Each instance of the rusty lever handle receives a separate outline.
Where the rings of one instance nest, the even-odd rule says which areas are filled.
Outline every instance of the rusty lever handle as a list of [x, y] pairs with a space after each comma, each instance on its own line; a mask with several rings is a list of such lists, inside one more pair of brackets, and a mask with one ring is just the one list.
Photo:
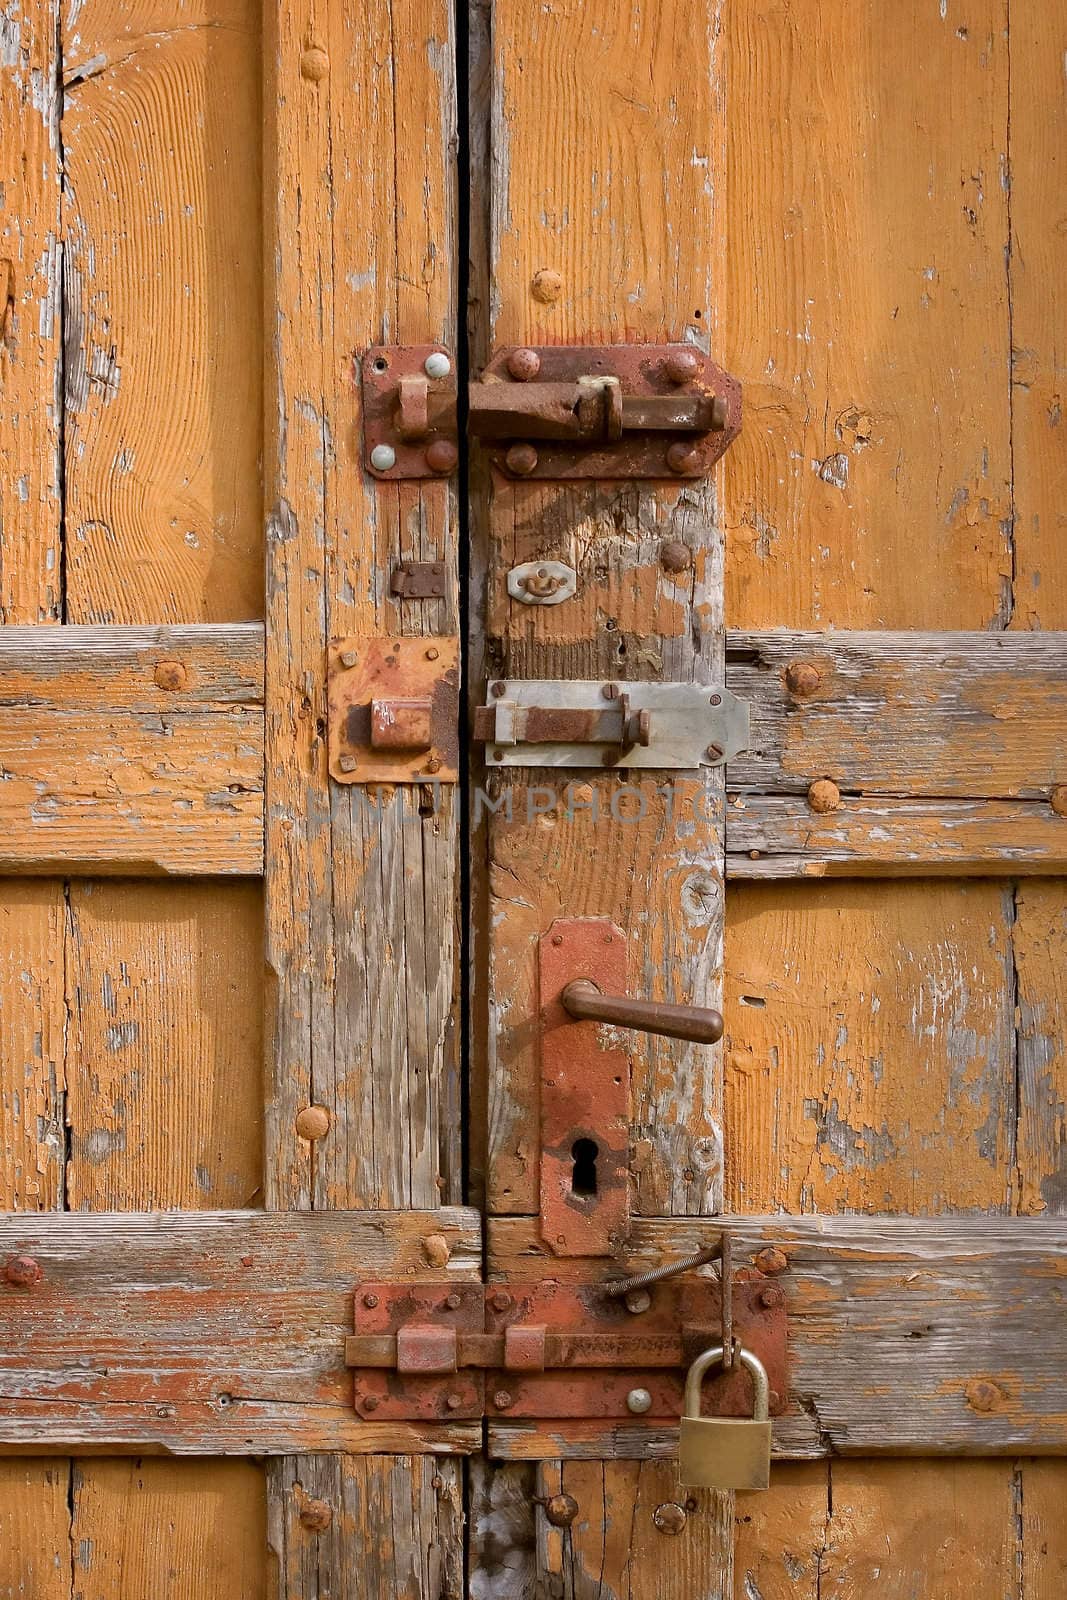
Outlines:
[[723, 1019], [718, 1010], [636, 999], [625, 996], [604, 995], [590, 979], [577, 979], [567, 984], [560, 995], [563, 1007], [574, 1019], [601, 1021], [662, 1036], [709, 1044], [717, 1043], [721, 1039], [724, 1026]]

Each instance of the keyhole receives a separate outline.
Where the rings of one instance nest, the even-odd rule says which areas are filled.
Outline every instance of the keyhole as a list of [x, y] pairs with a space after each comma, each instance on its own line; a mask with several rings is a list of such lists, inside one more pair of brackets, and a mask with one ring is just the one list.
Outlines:
[[577, 1196], [586, 1197], [597, 1195], [597, 1177], [596, 1164], [599, 1152], [597, 1143], [591, 1139], [582, 1137], [576, 1140], [572, 1147], [573, 1168], [572, 1179], [572, 1193]]

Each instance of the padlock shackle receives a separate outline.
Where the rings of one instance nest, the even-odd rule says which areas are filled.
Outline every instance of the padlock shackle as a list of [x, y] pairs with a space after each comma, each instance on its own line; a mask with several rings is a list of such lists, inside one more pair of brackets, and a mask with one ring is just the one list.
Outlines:
[[[718, 1345], [705, 1351], [694, 1360], [688, 1371], [684, 1392], [683, 1417], [692, 1419], [700, 1417], [700, 1392], [704, 1378], [711, 1368], [722, 1365], [725, 1355], [724, 1346]], [[740, 1346], [737, 1350], [737, 1358], [750, 1374], [753, 1381], [753, 1421], [769, 1421], [769, 1381], [767, 1371], [758, 1357], [750, 1350]]]

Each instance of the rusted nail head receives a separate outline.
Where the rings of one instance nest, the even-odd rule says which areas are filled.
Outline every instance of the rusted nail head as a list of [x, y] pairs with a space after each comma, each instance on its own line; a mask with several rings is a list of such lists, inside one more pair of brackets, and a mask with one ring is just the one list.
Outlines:
[[330, 1129], [330, 1115], [328, 1109], [321, 1105], [312, 1105], [302, 1109], [296, 1116], [295, 1125], [297, 1134], [306, 1141], [313, 1142], [325, 1136]]
[[709, 699], [709, 704], [713, 706], [719, 706], [722, 702], [722, 696], [718, 693], [713, 693]]
[[425, 655], [425, 659], [432, 661], [439, 659], [439, 650], [435, 647], [431, 647], [426, 650]]
[[541, 359], [535, 350], [527, 348], [520, 348], [512, 351], [507, 361], [507, 368], [511, 377], [518, 381], [530, 381], [537, 377], [541, 366]]
[[807, 798], [811, 811], [822, 814], [831, 813], [839, 808], [841, 800], [840, 791], [836, 783], [828, 779], [817, 779], [809, 787]]
[[560, 1493], [548, 1497], [544, 1503], [545, 1517], [551, 1525], [558, 1528], [569, 1528], [579, 1514], [579, 1503], [569, 1494]]
[[677, 1535], [683, 1531], [687, 1523], [687, 1512], [682, 1506], [674, 1502], [668, 1502], [658, 1506], [654, 1511], [652, 1520], [657, 1530], [664, 1534]]
[[759, 1303], [765, 1309], [772, 1309], [782, 1304], [784, 1298], [782, 1290], [777, 1286], [772, 1284], [764, 1287], [759, 1294]]
[[339, 757], [338, 765], [341, 771], [347, 773], [354, 771], [357, 765], [356, 759], [352, 756], [348, 754], [344, 754]]
[[691, 382], [701, 371], [701, 361], [694, 350], [677, 350], [670, 353], [663, 362], [662, 369], [664, 375], [671, 383], [680, 384]]
[[490, 1304], [493, 1310], [501, 1313], [507, 1311], [512, 1306], [512, 1296], [505, 1290], [501, 1289], [497, 1289], [490, 1295]]
[[366, 1308], [373, 1309], [377, 1307], [379, 1303], [379, 1297], [373, 1293], [366, 1293], [363, 1297], [363, 1303]]
[[558, 301], [562, 293], [563, 283], [562, 276], [557, 271], [550, 269], [540, 269], [535, 274], [531, 283], [531, 291], [535, 299], [543, 304], [553, 304]]
[[446, 1405], [449, 1410], [458, 1410], [463, 1403], [461, 1395], [455, 1392], [450, 1392], [446, 1397]]
[[520, 443], [511, 446], [506, 453], [505, 462], [508, 471], [517, 476], [526, 476], [534, 471], [538, 462], [537, 450], [529, 443]]
[[1051, 790], [1050, 801], [1052, 809], [1057, 815], [1067, 817], [1067, 785], [1057, 785]]
[[715, 761], [720, 760], [723, 755], [723, 747], [713, 743], [708, 746], [705, 753], [708, 759]]
[[42, 1270], [36, 1260], [27, 1255], [17, 1255], [10, 1258], [5, 1267], [5, 1279], [10, 1285], [18, 1287], [34, 1287], [43, 1277]]
[[660, 547], [660, 562], [664, 569], [673, 573], [680, 573], [686, 570], [691, 566], [692, 559], [690, 549], [680, 540], [667, 540]]
[[457, 447], [448, 440], [442, 439], [436, 439], [426, 449], [426, 463], [433, 472], [441, 474], [450, 473], [456, 466], [459, 460]]
[[506, 691], [506, 686], [504, 682], [500, 681], [494, 681], [490, 687], [490, 692], [493, 697], [498, 698], [503, 696]]
[[651, 1296], [647, 1289], [635, 1289], [627, 1292], [624, 1298], [624, 1303], [628, 1312], [637, 1315], [645, 1312], [651, 1307]]
[[157, 686], [166, 691], [175, 692], [185, 688], [188, 681], [188, 673], [186, 667], [180, 662], [172, 660], [158, 662], [154, 671], [154, 680]]
[[431, 1233], [422, 1240], [424, 1253], [431, 1266], [442, 1267], [449, 1261], [451, 1254], [451, 1246], [447, 1238], [442, 1233]]
[[786, 686], [793, 695], [801, 697], [815, 693], [821, 682], [821, 675], [817, 667], [807, 661], [797, 661], [789, 664], [785, 673]]
[[340, 660], [343, 666], [347, 668], [352, 668], [357, 664], [358, 656], [356, 651], [348, 649], [342, 652], [340, 656]]
[[325, 1530], [331, 1525], [333, 1512], [329, 1504], [320, 1499], [308, 1498], [301, 1506], [299, 1513], [299, 1520], [302, 1526], [309, 1531], [320, 1532]]
[[973, 1410], [980, 1413], [989, 1413], [1005, 1398], [1004, 1393], [996, 1383], [988, 1379], [979, 1378], [969, 1381], [965, 1389], [965, 1396], [968, 1406]]
[[440, 770], [442, 764], [439, 758], [432, 757], [425, 762], [425, 769], [428, 773], [433, 774]]
[[445, 1307], [451, 1310], [455, 1310], [460, 1308], [462, 1304], [462, 1296], [453, 1292], [448, 1295], [445, 1300]]
[[510, 1408], [513, 1403], [513, 1396], [509, 1391], [501, 1389], [494, 1392], [493, 1397], [493, 1403], [496, 1408], [500, 1410], [505, 1410]]
[[380, 1397], [371, 1393], [363, 1399], [363, 1408], [368, 1411], [374, 1411], [380, 1406]]
[[763, 1273], [767, 1275], [776, 1275], [786, 1270], [788, 1266], [788, 1259], [782, 1250], [774, 1246], [769, 1246], [759, 1250], [754, 1259], [755, 1266]]
[[703, 469], [703, 458], [700, 451], [683, 442], [678, 441], [668, 447], [666, 454], [666, 463], [671, 472], [678, 475], [694, 475]]

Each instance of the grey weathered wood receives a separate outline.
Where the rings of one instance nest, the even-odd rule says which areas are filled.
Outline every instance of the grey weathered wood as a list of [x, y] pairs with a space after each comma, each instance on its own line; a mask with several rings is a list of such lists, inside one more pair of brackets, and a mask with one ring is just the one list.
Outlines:
[[[727, 684], [753, 706], [751, 748], [729, 764], [728, 787], [767, 793], [802, 793], [814, 779], [828, 777], [853, 794], [1003, 799], [1047, 799], [1051, 787], [1064, 780], [1064, 746], [1067, 739], [1067, 635], [1059, 633], [781, 632], [730, 632], [727, 644]], [[811, 663], [820, 675], [812, 693], [796, 695], [787, 689], [786, 670], [795, 662]]]
[[258, 874], [262, 871], [263, 711], [263, 629], [250, 624], [225, 626], [114, 627], [38, 626], [0, 630], [0, 871], [9, 873]]
[[[789, 1269], [775, 1279], [787, 1295], [791, 1365], [791, 1413], [774, 1423], [774, 1449], [778, 1457], [891, 1454], [955, 1455], [1060, 1454], [1067, 1451], [1067, 1415], [1062, 1404], [1067, 1376], [1067, 1226], [1061, 1221], [983, 1217], [945, 1219], [834, 1217], [814, 1218], [728, 1218], [700, 1225], [680, 1219], [637, 1221], [629, 1260], [658, 1262], [713, 1241], [722, 1222], [731, 1231], [736, 1269], [749, 1266], [758, 1249], [773, 1243], [787, 1253]], [[672, 1456], [677, 1448], [677, 1430], [568, 1424], [564, 1432], [533, 1422], [490, 1425], [490, 1453], [505, 1458]], [[534, 1277], [545, 1270], [530, 1221], [510, 1218], [490, 1224], [490, 1270]]]
[[401, 1212], [85, 1214], [7, 1215], [0, 1222], [0, 1261], [27, 1255], [40, 1267], [40, 1281], [20, 1288], [0, 1277], [0, 1443], [5, 1448], [46, 1450], [97, 1448], [196, 1454], [273, 1454], [295, 1451], [470, 1450], [480, 1441], [479, 1425], [427, 1426], [366, 1424], [352, 1410], [352, 1377], [344, 1366], [344, 1337], [352, 1328], [353, 1292], [360, 1279], [430, 1273], [423, 1241], [429, 1233], [445, 1235], [452, 1253], [444, 1274], [468, 1281], [480, 1275], [480, 1223], [472, 1210]]

